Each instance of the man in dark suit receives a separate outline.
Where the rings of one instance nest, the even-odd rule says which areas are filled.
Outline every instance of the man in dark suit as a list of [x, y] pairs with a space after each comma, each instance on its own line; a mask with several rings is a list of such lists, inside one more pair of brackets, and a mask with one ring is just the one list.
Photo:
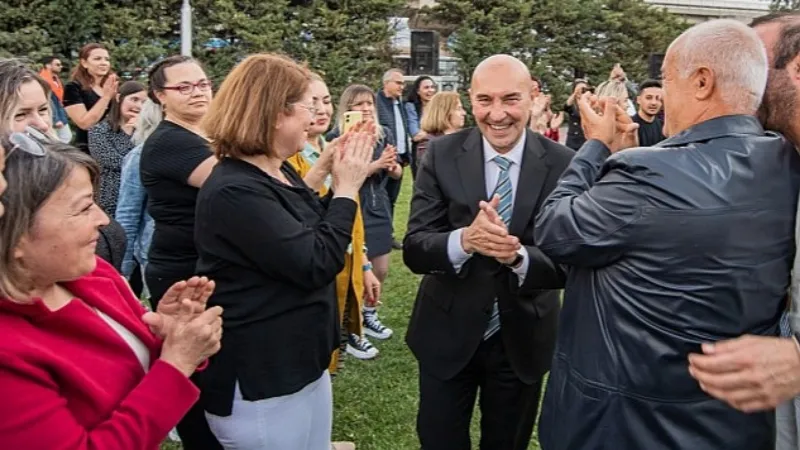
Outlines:
[[[381, 125], [390, 129], [395, 138], [398, 159], [403, 167], [411, 165], [413, 161], [411, 142], [408, 130], [408, 120], [404, 101], [402, 96], [405, 84], [402, 71], [398, 69], [390, 69], [383, 75], [383, 88], [376, 94], [378, 120]], [[396, 203], [399, 195], [402, 182], [402, 177], [396, 180], [390, 177], [387, 181], [386, 188], [390, 200], [392, 216], [393, 218]], [[394, 241], [393, 248], [398, 249], [402, 248], [400, 242]]]
[[420, 402], [416, 426], [423, 450], [470, 450], [469, 428], [476, 396], [480, 390], [481, 450], [526, 450], [537, 413], [542, 376], [550, 367], [559, 308], [559, 290], [566, 275], [534, 246], [533, 222], [540, 205], [553, 188], [572, 157], [573, 151], [526, 129], [531, 103], [531, 79], [524, 63], [508, 55], [495, 55], [483, 61], [474, 71], [470, 92], [477, 129], [469, 129], [431, 141], [417, 176], [408, 231], [404, 241], [404, 262], [414, 272], [423, 275], [406, 340], [419, 363]]

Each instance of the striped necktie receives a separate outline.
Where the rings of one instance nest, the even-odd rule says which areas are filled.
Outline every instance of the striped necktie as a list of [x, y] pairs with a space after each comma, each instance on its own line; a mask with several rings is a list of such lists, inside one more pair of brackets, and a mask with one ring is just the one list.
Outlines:
[[[499, 216], [508, 227], [510, 225], [512, 210], [512, 196], [513, 192], [509, 172], [512, 162], [501, 156], [497, 156], [491, 160], [500, 167], [500, 171], [496, 187], [490, 199], [497, 195], [500, 199], [497, 211]], [[496, 333], [500, 328], [499, 308], [496, 298], [492, 307], [491, 316], [486, 330], [484, 334], [484, 340], [488, 339]]]

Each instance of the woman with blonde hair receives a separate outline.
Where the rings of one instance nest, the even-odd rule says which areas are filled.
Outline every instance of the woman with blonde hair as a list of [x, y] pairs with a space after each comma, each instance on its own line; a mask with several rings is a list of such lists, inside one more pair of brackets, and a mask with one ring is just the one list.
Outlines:
[[332, 191], [321, 199], [286, 161], [302, 149], [317, 111], [310, 88], [311, 76], [308, 70], [288, 58], [271, 54], [251, 55], [235, 67], [222, 84], [202, 123], [218, 162], [198, 193], [195, 232], [198, 272], [212, 277], [218, 285], [208, 304], [224, 306], [225, 332], [220, 353], [212, 358], [204, 375], [202, 398], [210, 428], [224, 448], [242, 450], [270, 449], [331, 450], [332, 394], [328, 369], [332, 352], [338, 347], [339, 325], [337, 314], [336, 277], [343, 269], [347, 246], [350, 242], [358, 205], [355, 199], [367, 174], [374, 137], [366, 133], [347, 134], [332, 151]]
[[622, 110], [627, 112], [629, 96], [625, 81], [609, 80], [602, 83], [597, 87], [596, 92], [597, 97], [608, 97], [616, 99], [619, 106]]
[[427, 138], [418, 143], [417, 152], [417, 160], [422, 163], [429, 139], [453, 133], [463, 128], [465, 120], [466, 113], [461, 102], [460, 96], [457, 92], [449, 91], [436, 93], [432, 98], [424, 111], [421, 122], [421, 129], [427, 134]]
[[[361, 112], [364, 122], [374, 124], [376, 141], [369, 170], [369, 176], [361, 188], [359, 193], [361, 210], [364, 224], [367, 253], [370, 264], [366, 266], [373, 270], [379, 282], [383, 284], [388, 274], [393, 235], [391, 207], [386, 185], [390, 177], [399, 181], [402, 175], [402, 167], [399, 163], [394, 145], [395, 141], [391, 130], [378, 124], [374, 91], [365, 85], [355, 84], [347, 87], [340, 97], [336, 126], [333, 132], [328, 135], [329, 139], [337, 136], [344, 123], [345, 113], [353, 111]], [[389, 339], [394, 331], [382, 324], [376, 311], [381, 299], [377, 296], [365, 298], [365, 305], [363, 309], [363, 320], [364, 332], [367, 336], [381, 340]]]
[[[366, 255], [364, 224], [360, 206], [357, 211], [352, 234], [352, 239], [345, 256], [345, 268], [337, 275], [336, 286], [340, 324], [342, 329], [340, 348], [334, 351], [329, 368], [332, 375], [342, 368], [343, 360], [340, 353], [345, 352], [359, 359], [368, 360], [377, 357], [380, 352], [363, 336], [362, 317], [361, 312], [366, 298], [371, 304], [379, 297], [381, 286]], [[317, 73], [312, 73], [310, 87], [316, 110], [316, 115], [308, 132], [308, 138], [302, 151], [287, 160], [310, 187], [324, 197], [330, 188], [333, 150], [325, 150], [326, 145], [323, 136], [330, 126], [334, 110], [329, 90], [323, 79]]]

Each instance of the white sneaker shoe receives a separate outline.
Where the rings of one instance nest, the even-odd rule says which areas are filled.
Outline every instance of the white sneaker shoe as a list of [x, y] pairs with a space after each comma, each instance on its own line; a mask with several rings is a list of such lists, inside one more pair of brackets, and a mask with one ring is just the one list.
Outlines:
[[363, 311], [364, 320], [363, 325], [365, 334], [370, 337], [381, 340], [385, 340], [391, 338], [393, 334], [393, 330], [383, 325], [377, 315], [377, 311], [373, 310], [369, 311]]
[[355, 334], [351, 333], [348, 338], [348, 342], [346, 346], [346, 352], [355, 357], [362, 360], [371, 360], [378, 356], [379, 350], [372, 345], [365, 337], [361, 337]]

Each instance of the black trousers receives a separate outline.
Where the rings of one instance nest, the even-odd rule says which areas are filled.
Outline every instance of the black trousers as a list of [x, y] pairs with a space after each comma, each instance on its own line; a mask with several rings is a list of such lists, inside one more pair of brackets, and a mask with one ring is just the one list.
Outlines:
[[441, 380], [426, 372], [424, 366], [420, 364], [419, 377], [420, 400], [417, 421], [417, 430], [422, 450], [471, 450], [470, 427], [475, 401], [478, 396], [481, 415], [481, 427], [480, 450], [527, 450], [537, 415], [541, 388], [541, 380], [531, 385], [523, 383], [515, 374], [506, 355], [501, 335], [502, 330], [481, 344], [472, 359], [464, 369], [452, 379]]
[[[176, 427], [178, 433], [182, 441], [182, 449], [187, 450], [223, 450], [223, 448], [209, 428], [202, 405], [196, 402]], [[178, 281], [190, 278], [191, 274], [185, 276], [163, 275], [151, 270], [151, 265], [148, 264], [145, 275], [146, 282], [151, 295], [150, 300], [153, 310], [157, 309], [158, 302], [171, 285]], [[190, 378], [198, 388], [202, 390], [202, 373], [197, 373]]]

